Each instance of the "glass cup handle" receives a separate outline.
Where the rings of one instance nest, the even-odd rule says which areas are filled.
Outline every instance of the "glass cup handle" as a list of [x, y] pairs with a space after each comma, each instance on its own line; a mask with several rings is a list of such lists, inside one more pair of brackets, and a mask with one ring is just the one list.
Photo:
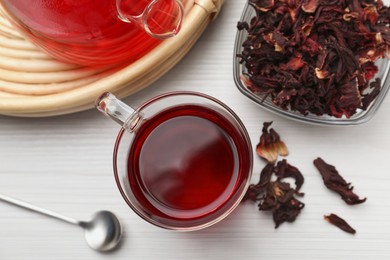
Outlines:
[[120, 125], [129, 132], [133, 132], [135, 128], [142, 119], [142, 115], [126, 104], [117, 98], [112, 94], [108, 92], [105, 92], [99, 96], [96, 101], [95, 105], [98, 110], [111, 119]]
[[119, 19], [128, 23], [133, 23], [138, 27], [154, 38], [163, 39], [175, 36], [180, 30], [184, 14], [184, 8], [181, 0], [116, 0], [116, 6]]

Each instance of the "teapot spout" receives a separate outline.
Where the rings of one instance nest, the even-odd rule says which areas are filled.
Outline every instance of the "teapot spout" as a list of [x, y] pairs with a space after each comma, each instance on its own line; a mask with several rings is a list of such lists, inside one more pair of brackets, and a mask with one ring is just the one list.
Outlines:
[[108, 92], [105, 92], [98, 97], [95, 104], [96, 108], [105, 115], [120, 125], [128, 131], [132, 132], [137, 124], [141, 118], [135, 110], [117, 98], [112, 94]]
[[184, 8], [181, 0], [116, 0], [116, 6], [119, 19], [128, 23], [133, 23], [152, 37], [160, 39], [168, 38], [174, 36], [179, 33], [184, 15]]

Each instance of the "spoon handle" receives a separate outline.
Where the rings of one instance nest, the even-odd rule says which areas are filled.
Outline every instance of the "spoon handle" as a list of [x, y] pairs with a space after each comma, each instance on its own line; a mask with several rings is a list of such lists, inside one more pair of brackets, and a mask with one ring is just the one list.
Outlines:
[[20, 207], [26, 209], [54, 218], [67, 222], [71, 224], [79, 225], [79, 221], [76, 220], [62, 215], [52, 211], [36, 206], [24, 201], [19, 200], [0, 194], [0, 200]]

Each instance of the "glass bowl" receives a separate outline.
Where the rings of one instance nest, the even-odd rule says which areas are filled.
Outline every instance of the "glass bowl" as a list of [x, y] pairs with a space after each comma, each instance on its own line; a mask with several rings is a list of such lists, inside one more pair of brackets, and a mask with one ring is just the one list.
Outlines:
[[[304, 115], [297, 111], [285, 110], [274, 104], [270, 98], [266, 98], [262, 95], [256, 94], [249, 89], [242, 80], [242, 77], [246, 71], [244, 64], [240, 64], [240, 58], [236, 55], [241, 53], [243, 43], [246, 39], [248, 35], [247, 30], [238, 30], [237, 32], [234, 50], [234, 66], [233, 71], [235, 83], [240, 91], [247, 97], [265, 109], [285, 117], [299, 121], [316, 124], [327, 125], [355, 125], [367, 122], [374, 116], [382, 103], [390, 87], [390, 79], [389, 75], [390, 63], [387, 59], [381, 59], [376, 62], [379, 70], [375, 77], [381, 79], [381, 91], [366, 110], [359, 109], [356, 113], [349, 118], [344, 117], [338, 118], [327, 115], [322, 115], [320, 116], [313, 114]], [[241, 20], [250, 23], [251, 18], [256, 15], [255, 10], [250, 5], [246, 4], [244, 8]]]

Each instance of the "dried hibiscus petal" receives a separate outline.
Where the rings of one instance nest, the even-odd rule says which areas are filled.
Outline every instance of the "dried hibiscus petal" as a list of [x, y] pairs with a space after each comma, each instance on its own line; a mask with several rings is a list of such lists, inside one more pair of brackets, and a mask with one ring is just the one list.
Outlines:
[[295, 220], [304, 206], [304, 204], [298, 200], [294, 198], [293, 198], [286, 203], [282, 204], [275, 210], [273, 214], [273, 218], [275, 223], [275, 228], [277, 228], [284, 222], [291, 222], [295, 221]]
[[379, 94], [380, 90], [380, 81], [381, 80], [377, 79], [376, 80], [372, 82], [369, 84], [367, 84], [371, 90], [371, 92], [367, 94], [366, 93], [363, 97], [362, 104], [363, 102], [363, 108], [366, 109], [370, 106], [371, 103], [376, 97]]
[[[249, 199], [253, 201], [258, 201], [258, 208], [262, 211], [270, 211], [272, 212], [275, 225], [275, 229], [285, 222], [293, 222], [297, 217], [305, 205], [294, 196], [302, 196], [304, 195], [297, 190], [302, 186], [304, 180], [298, 169], [290, 165], [285, 160], [276, 166], [272, 164], [267, 164], [261, 172], [259, 183], [250, 185], [244, 199]], [[296, 189], [292, 188], [289, 183], [283, 181], [284, 179], [291, 177], [296, 178]], [[274, 182], [271, 180], [274, 173], [277, 178]]]
[[351, 187], [351, 183], [347, 183], [343, 178], [338, 172], [334, 166], [327, 164], [322, 158], [318, 158], [314, 160], [314, 164], [319, 171], [323, 179], [324, 183], [327, 188], [336, 192], [341, 195], [341, 197], [347, 204], [352, 205], [359, 204], [365, 202], [367, 198], [361, 199], [353, 191], [353, 187]]
[[263, 193], [266, 189], [268, 184], [270, 183], [272, 175], [273, 175], [274, 167], [272, 164], [267, 164], [263, 169], [260, 174], [260, 179], [258, 183], [256, 184], [252, 184], [249, 186], [247, 191], [243, 199], [244, 200], [250, 199], [250, 200], [254, 201], [258, 200], [259, 195]]
[[261, 11], [265, 12], [271, 9], [274, 5], [274, 0], [249, 0], [256, 8], [257, 9]]
[[256, 151], [258, 155], [266, 160], [270, 163], [274, 163], [277, 159], [279, 155], [282, 156], [286, 156], [288, 155], [288, 151], [287, 147], [283, 141], [282, 142], [279, 135], [272, 127], [269, 131], [268, 129], [272, 123], [273, 122], [265, 122], [263, 125], [262, 133], [259, 144], [256, 147]]
[[342, 230], [348, 233], [355, 234], [356, 232], [356, 230], [351, 227], [346, 221], [335, 214], [332, 213], [332, 214], [325, 216], [324, 217], [325, 220], [341, 229]]
[[304, 182], [304, 178], [300, 171], [295, 167], [287, 163], [287, 160], [283, 160], [278, 162], [274, 170], [276, 175], [278, 179], [282, 179], [291, 177], [291, 178], [295, 179], [296, 191], [299, 191], [302, 186]]
[[307, 12], [308, 13], [314, 13], [316, 10], [319, 4], [319, 0], [303, 0], [302, 7], [301, 7], [303, 11]]

